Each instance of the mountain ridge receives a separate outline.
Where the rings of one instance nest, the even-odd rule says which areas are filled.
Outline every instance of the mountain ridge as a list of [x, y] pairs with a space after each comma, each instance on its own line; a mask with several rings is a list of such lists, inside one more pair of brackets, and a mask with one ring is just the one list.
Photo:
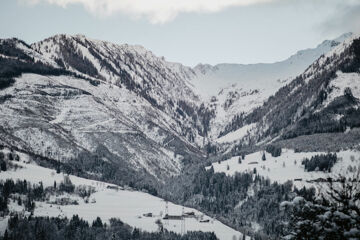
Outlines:
[[292, 81], [283, 87], [266, 101], [263, 105], [257, 108], [248, 115], [239, 116], [228, 125], [228, 129], [241, 129], [249, 125], [255, 124], [256, 125], [241, 138], [254, 143], [264, 141], [270, 141], [294, 138], [299, 136], [320, 133], [337, 132], [342, 133], [350, 129], [356, 128], [360, 126], [357, 120], [360, 96], [358, 88], [359, 84], [359, 72], [360, 66], [359, 41], [358, 36], [354, 35], [318, 59], [311, 65], [300, 75]]
[[[195, 92], [193, 84], [194, 71], [190, 68], [177, 63], [169, 63], [142, 47], [115, 44], [104, 41], [89, 39], [82, 35], [66, 35], [62, 34], [51, 37], [30, 46], [20, 40], [1, 40], [1, 58], [4, 63], [2, 73], [6, 75], [12, 72], [20, 73], [15, 76], [15, 83], [11, 82], [1, 93], [1, 111], [4, 116], [1, 123], [8, 128], [2, 130], [2, 142], [7, 144], [19, 141], [24, 149], [61, 161], [70, 161], [81, 169], [75, 159], [91, 158], [87, 171], [99, 171], [94, 163], [112, 164], [136, 171], [144, 171], [144, 175], [163, 180], [170, 176], [178, 174], [185, 165], [194, 162], [200, 162], [206, 159], [206, 146], [211, 145], [218, 136], [223, 136], [244, 126], [240, 121], [248, 121], [252, 124], [257, 123], [249, 119], [253, 116], [266, 99], [286, 83], [278, 81], [275, 88], [269, 88], [267, 92], [252, 87], [238, 90], [234, 85], [208, 101], [204, 100]], [[51, 139], [53, 148], [46, 143], [45, 139]], [[68, 158], [59, 159], [66, 151]], [[13, 121], [13, 116], [19, 116], [21, 120]], [[325, 45], [330, 48], [332, 43], [324, 41]], [[160, 173], [156, 168], [160, 166], [164, 167]], [[28, 69], [37, 65], [37, 70]], [[24, 125], [32, 127], [23, 129]], [[114, 163], [109, 159], [117, 159]], [[42, 120], [37, 123], [34, 119]], [[227, 116], [226, 111], [232, 113]], [[239, 122], [234, 124], [234, 119]]]
[[[137, 180], [144, 178], [150, 181], [162, 181], [167, 177], [180, 173], [182, 166], [192, 161], [198, 161], [204, 157], [204, 152], [197, 146], [203, 144], [202, 116], [206, 113], [206, 108], [199, 105], [196, 96], [192, 95], [194, 99], [184, 98], [185, 95], [189, 97], [191, 92], [181, 77], [172, 74], [172, 70], [162, 65], [162, 60], [157, 58], [151, 60], [159, 65], [150, 65], [151, 61], [139, 66], [140, 58], [133, 60], [132, 55], [121, 55], [116, 63], [123, 64], [118, 69], [113, 62], [104, 61], [102, 66], [93, 67], [103, 58], [95, 52], [102, 49], [89, 47], [94, 43], [61, 35], [57, 37], [59, 41], [50, 48], [52, 38], [46, 43], [38, 43], [36, 51], [16, 39], [2, 40], [1, 54], [9, 57], [1, 57], [1, 75], [12, 81], [0, 93], [0, 111], [2, 115], [1, 144], [29, 152], [73, 166], [72, 172], [84, 171], [102, 175], [107, 174], [106, 178], [115, 178], [128, 184], [132, 182], [145, 183]], [[164, 76], [176, 76], [170, 81], [166, 81], [167, 87], [160, 84], [165, 82]], [[108, 79], [103, 76], [109, 72], [113, 78]], [[109, 173], [108, 168], [118, 169]], [[168, 91], [174, 85], [177, 89]], [[87, 49], [81, 44], [89, 44]], [[60, 40], [70, 44], [62, 44]], [[153, 72], [141, 71], [145, 69]]]

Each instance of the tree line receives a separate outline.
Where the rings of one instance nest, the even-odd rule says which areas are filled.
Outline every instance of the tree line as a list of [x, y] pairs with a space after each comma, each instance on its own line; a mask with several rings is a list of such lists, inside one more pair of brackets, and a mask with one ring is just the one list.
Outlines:
[[148, 232], [142, 231], [138, 228], [134, 228], [124, 223], [118, 219], [110, 219], [109, 224], [103, 222], [99, 217], [90, 224], [86, 221], [75, 215], [70, 219], [65, 218], [33, 217], [34, 216], [24, 217], [16, 215], [9, 218], [8, 227], [3, 237], [0, 239], [5, 240], [98, 240], [102, 239], [117, 240], [200, 240], [217, 240], [215, 233], [205, 232], [187, 232], [186, 234], [182, 235], [170, 232], [160, 227], [158, 232]]

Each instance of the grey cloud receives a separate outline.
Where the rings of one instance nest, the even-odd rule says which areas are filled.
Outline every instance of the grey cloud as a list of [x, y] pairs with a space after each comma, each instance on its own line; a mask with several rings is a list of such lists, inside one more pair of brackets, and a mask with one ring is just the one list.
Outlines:
[[355, 1], [343, 1], [343, 3], [338, 4], [336, 10], [332, 16], [321, 24], [321, 29], [324, 33], [333, 34], [337, 34], [347, 32], [351, 32], [360, 33], [360, 2], [356, 3]]

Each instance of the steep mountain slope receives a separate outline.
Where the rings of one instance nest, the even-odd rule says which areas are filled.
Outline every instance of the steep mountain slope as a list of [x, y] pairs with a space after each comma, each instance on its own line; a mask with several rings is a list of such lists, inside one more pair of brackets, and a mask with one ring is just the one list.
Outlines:
[[206, 99], [210, 99], [212, 106], [216, 113], [214, 118], [211, 122], [212, 128], [211, 135], [214, 139], [227, 133], [230, 129], [225, 129], [228, 120], [234, 118], [236, 115], [247, 114], [255, 108], [261, 106], [266, 99], [288, 83], [298, 75], [304, 72], [306, 68], [322, 55], [328, 52], [346, 39], [352, 36], [352, 33], [347, 33], [333, 40], [327, 40], [312, 49], [301, 50], [284, 61], [268, 64], [252, 64], [248, 65], [236, 64], [220, 64], [215, 66], [205, 65], [199, 65], [194, 68], [195, 76], [191, 79], [198, 91]]
[[156, 57], [153, 53], [140, 46], [118, 45], [103, 41], [95, 40], [87, 38], [81, 35], [69, 36], [71, 35], [57, 35], [43, 41], [33, 44], [32, 48], [48, 58], [53, 60], [66, 69], [77, 73], [105, 81], [118, 86], [124, 86], [129, 90], [136, 93], [147, 100], [156, 108], [177, 119], [181, 119], [182, 129], [177, 129], [192, 142], [202, 145], [202, 137], [207, 134], [206, 118], [207, 113], [198, 96], [193, 91], [189, 79], [194, 74], [191, 68], [185, 67], [180, 64], [166, 62], [163, 58]]
[[228, 129], [239, 129], [246, 128], [250, 125], [255, 126], [243, 139], [248, 138], [244, 142], [258, 142], [262, 140], [270, 140], [276, 137], [284, 139], [305, 135], [317, 133], [336, 132], [343, 132], [347, 129], [355, 128], [360, 126], [359, 118], [360, 78], [359, 72], [360, 66], [360, 41], [358, 36], [353, 36], [317, 60], [302, 74], [297, 77], [291, 82], [282, 88], [273, 96], [266, 101], [263, 106], [257, 108], [248, 115], [239, 117], [233, 120]]
[[69, 164], [74, 172], [94, 174], [98, 177], [127, 183], [140, 182], [139, 179], [162, 180], [170, 176], [179, 174], [184, 164], [203, 159], [203, 154], [199, 148], [203, 143], [203, 139], [206, 134], [206, 120], [211, 114], [192, 91], [188, 85], [185, 74], [188, 69], [176, 64], [169, 64], [140, 47], [121, 46], [94, 40], [89, 40], [81, 36], [59, 35], [30, 46], [16, 39], [1, 40], [1, 73], [5, 83], [4, 88], [0, 93], [1, 128], [0, 133], [1, 144]]

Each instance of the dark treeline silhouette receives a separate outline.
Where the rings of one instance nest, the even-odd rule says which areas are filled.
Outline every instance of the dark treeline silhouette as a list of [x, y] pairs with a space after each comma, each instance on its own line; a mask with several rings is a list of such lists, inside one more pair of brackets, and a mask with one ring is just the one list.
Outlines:
[[159, 223], [159, 231], [151, 233], [142, 231], [136, 228], [133, 228], [118, 219], [110, 219], [110, 224], [103, 223], [99, 217], [91, 224], [75, 215], [70, 220], [66, 218], [32, 217], [20, 217], [16, 215], [9, 219], [8, 224], [8, 228], [3, 236], [2, 240], [77, 240], [81, 239], [92, 240], [104, 239], [115, 240], [130, 240], [134, 239], [143, 240], [216, 240], [217, 238], [214, 233], [193, 232], [189, 232], [183, 235], [169, 232], [161, 227], [161, 223]]
[[308, 172], [315, 171], [319, 171], [330, 172], [332, 167], [334, 166], [337, 161], [337, 156], [338, 155], [329, 153], [330, 154], [324, 154], [312, 156], [310, 159], [307, 158], [302, 161], [302, 165], [304, 165], [306, 171], [307, 170]]
[[266, 147], [266, 151], [272, 155], [274, 157], [282, 156], [281, 155], [282, 150], [281, 147], [273, 145], [269, 145], [267, 146]]

